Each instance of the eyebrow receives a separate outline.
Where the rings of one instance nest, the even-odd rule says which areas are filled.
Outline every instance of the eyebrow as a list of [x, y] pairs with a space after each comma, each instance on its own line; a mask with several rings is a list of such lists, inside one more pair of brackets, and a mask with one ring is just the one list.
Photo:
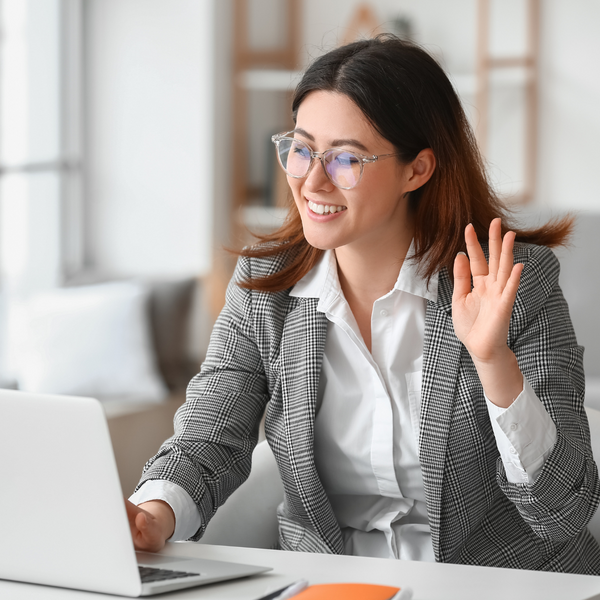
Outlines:
[[[339, 139], [335, 139], [330, 142], [332, 147], [336, 147], [349, 145], [359, 149], [368, 154], [369, 152], [367, 148], [359, 141], [355, 139], [351, 138], [341, 138]], [[315, 140], [314, 136], [313, 136], [302, 128], [297, 128], [292, 131], [300, 134], [304, 137], [308, 138], [310, 141], [314, 142]]]

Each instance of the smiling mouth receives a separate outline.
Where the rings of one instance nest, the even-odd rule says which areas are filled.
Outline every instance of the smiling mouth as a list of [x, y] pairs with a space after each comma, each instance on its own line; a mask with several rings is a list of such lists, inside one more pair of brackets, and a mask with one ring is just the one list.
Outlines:
[[331, 214], [343, 211], [347, 209], [347, 207], [343, 206], [328, 205], [318, 204], [308, 200], [307, 202], [310, 210], [315, 213], [320, 215], [327, 214]]

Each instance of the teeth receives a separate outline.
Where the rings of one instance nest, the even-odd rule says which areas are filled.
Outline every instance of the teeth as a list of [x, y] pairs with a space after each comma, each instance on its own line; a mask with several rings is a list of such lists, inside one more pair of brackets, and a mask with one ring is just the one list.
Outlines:
[[317, 204], [309, 200], [308, 204], [310, 209], [314, 212], [318, 214], [326, 214], [340, 212], [347, 208], [343, 206], [327, 205]]

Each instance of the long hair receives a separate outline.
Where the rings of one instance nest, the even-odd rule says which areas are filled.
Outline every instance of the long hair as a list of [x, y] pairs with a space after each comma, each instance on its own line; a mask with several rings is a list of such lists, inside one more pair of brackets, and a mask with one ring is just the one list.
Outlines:
[[[329, 52], [312, 63], [295, 90], [292, 105], [292, 114], [295, 122], [300, 104], [313, 91], [328, 91], [343, 94], [355, 103], [378, 133], [393, 144], [401, 162], [410, 163], [423, 149], [430, 148], [436, 157], [436, 167], [430, 179], [418, 189], [409, 193], [409, 209], [413, 215], [415, 256], [422, 275], [428, 279], [445, 266], [451, 268], [457, 252], [465, 250], [464, 229], [471, 222], [480, 240], [487, 241], [490, 222], [497, 217], [502, 217], [503, 234], [510, 229], [516, 232], [518, 241], [553, 247], [565, 243], [573, 228], [573, 218], [564, 218], [534, 229], [519, 229], [489, 183], [484, 165], [472, 131], [455, 90], [441, 67], [429, 54], [415, 44], [384, 34], [372, 39], [352, 43]], [[240, 282], [243, 287], [264, 291], [281, 291], [293, 286], [316, 265], [323, 251], [309, 245], [303, 234], [301, 216], [293, 203], [283, 226], [272, 234], [259, 236], [259, 243], [240, 252], [243, 256], [266, 257], [288, 250], [290, 259], [284, 269], [267, 277]]]

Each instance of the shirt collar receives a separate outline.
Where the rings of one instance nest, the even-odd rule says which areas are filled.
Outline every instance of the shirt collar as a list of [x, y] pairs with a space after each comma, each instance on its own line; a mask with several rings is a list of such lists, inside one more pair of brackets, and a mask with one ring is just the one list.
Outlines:
[[439, 273], [435, 273], [431, 278], [429, 282], [418, 273], [418, 263], [411, 258], [414, 254], [414, 242], [411, 243], [407, 256], [403, 263], [395, 285], [393, 289], [406, 292], [424, 298], [433, 302], [437, 302], [438, 294], [438, 279]]
[[306, 298], [321, 298], [332, 293], [341, 293], [341, 288], [337, 273], [337, 265], [334, 250], [326, 250], [323, 254], [318, 263], [301, 279], [296, 284], [290, 292], [290, 296]]
[[[337, 263], [334, 250], [326, 250], [319, 261], [290, 291], [290, 296], [305, 298], [317, 298], [321, 300], [320, 305], [330, 302], [335, 297], [343, 296], [337, 272]], [[414, 247], [412, 242], [406, 257], [403, 263], [393, 289], [409, 293], [437, 303], [438, 291], [438, 272], [434, 275], [428, 283], [418, 272], [418, 264], [410, 258], [414, 253]]]

